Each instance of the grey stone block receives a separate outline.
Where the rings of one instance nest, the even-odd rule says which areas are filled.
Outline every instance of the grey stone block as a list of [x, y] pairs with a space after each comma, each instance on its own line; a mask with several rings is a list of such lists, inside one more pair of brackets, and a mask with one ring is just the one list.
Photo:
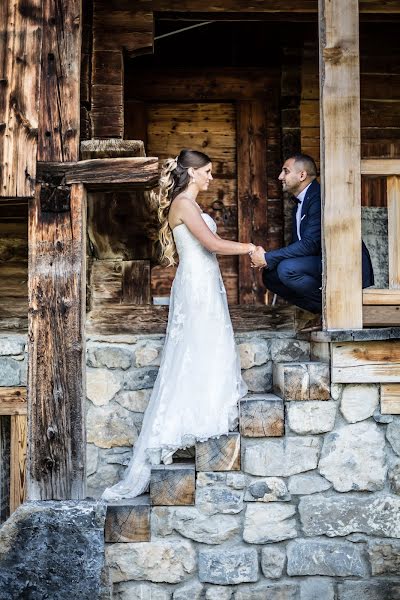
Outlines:
[[291, 539], [297, 536], [296, 521], [293, 517], [296, 513], [296, 508], [290, 504], [280, 503], [258, 504], [249, 504], [246, 509], [243, 533], [243, 538], [245, 542], [259, 544], [282, 541], [287, 539]]
[[389, 574], [396, 575], [400, 574], [400, 541], [394, 540], [376, 540], [368, 542], [368, 552], [369, 560], [371, 565], [372, 575], [385, 575]]
[[396, 418], [390, 423], [388, 425], [386, 433], [386, 436], [393, 450], [396, 454], [400, 456], [400, 419]]
[[0, 359], [0, 386], [8, 387], [17, 386], [20, 384], [20, 366], [19, 362], [11, 358], [5, 357]]
[[286, 437], [282, 439], [260, 440], [242, 439], [243, 452], [242, 459], [243, 464], [242, 469], [247, 473], [260, 476], [270, 476], [287, 477], [294, 474], [311, 470], [317, 467], [320, 450], [320, 439], [316, 437]]
[[276, 338], [271, 340], [271, 358], [273, 362], [289, 362], [310, 361], [310, 342], [294, 339], [288, 339]]
[[400, 600], [400, 581], [382, 580], [373, 580], [369, 579], [366, 581], [347, 581], [338, 585], [338, 600]]
[[255, 366], [259, 366], [264, 364], [271, 359], [270, 346], [270, 341], [259, 338], [253, 338], [244, 341], [237, 345], [240, 358], [241, 368], [246, 370]]
[[231, 600], [233, 592], [232, 587], [218, 586], [212, 586], [207, 589], [205, 596], [205, 600]]
[[355, 423], [367, 419], [373, 415], [379, 403], [379, 389], [378, 385], [372, 384], [351, 384], [349, 385], [344, 385], [342, 395], [340, 408], [343, 415], [349, 423]]
[[278, 583], [274, 584], [268, 583], [260, 583], [252, 586], [245, 586], [245, 585], [238, 587], [234, 594], [234, 600], [298, 600], [299, 594], [299, 585], [296, 583]]
[[348, 542], [304, 540], [296, 540], [288, 544], [287, 551], [287, 571], [290, 576], [318, 575], [329, 576], [338, 576], [342, 577], [353, 576], [363, 577], [368, 575], [368, 570], [366, 562], [362, 552], [362, 546]]
[[386, 464], [384, 434], [376, 424], [368, 421], [348, 425], [327, 435], [324, 442], [319, 463], [319, 472], [333, 483], [334, 488], [338, 491], [343, 492], [354, 490], [364, 490], [375, 491], [383, 488], [386, 476], [387, 468]]
[[151, 388], [153, 387], [158, 374], [158, 367], [144, 367], [125, 372], [124, 376], [123, 385], [123, 390], [138, 390]]
[[[191, 581], [175, 589], [172, 596], [173, 600], [201, 600], [203, 591], [203, 586], [200, 582], [196, 581]], [[140, 600], [146, 600], [144, 598]]]
[[113, 346], [99, 346], [97, 347], [88, 347], [87, 356], [87, 365], [93, 367], [105, 367], [109, 369], [121, 369], [126, 370], [132, 365], [132, 355], [128, 350]]
[[261, 366], [255, 366], [246, 370], [242, 371], [242, 376], [246, 383], [250, 392], [260, 393], [264, 393], [272, 391], [272, 362], [269, 361], [265, 364]]
[[284, 435], [284, 409], [283, 400], [272, 394], [248, 396], [240, 402], [240, 432], [242, 436], [251, 437], [279, 437]]
[[101, 502], [85, 501], [36, 501], [25, 503], [19, 507], [2, 527], [0, 531], [0, 600], [15, 600], [19, 598], [50, 598], [54, 600], [69, 600], [74, 597], [83, 600], [100, 600], [102, 589], [102, 573], [104, 565], [104, 540], [103, 535], [105, 515], [105, 504]]
[[25, 339], [10, 337], [5, 337], [1, 336], [0, 345], [0, 356], [6, 356], [19, 355], [24, 352], [25, 343]]
[[[124, 582], [113, 585], [113, 594], [112, 598], [118, 600], [171, 600], [171, 592], [163, 588], [161, 584], [155, 584], [143, 582]], [[187, 596], [184, 600], [188, 600]]]
[[199, 578], [201, 582], [219, 585], [234, 585], [247, 582], [254, 582], [258, 580], [258, 561], [257, 550], [252, 548], [239, 547], [219, 548], [214, 549], [202, 548], [199, 551]]
[[320, 495], [315, 495], [301, 498], [299, 505], [299, 512], [304, 533], [308, 536], [326, 535], [330, 537], [337, 536], [345, 536], [352, 533], [363, 533], [383, 537], [400, 538], [400, 498], [388, 494], [372, 495], [364, 497], [348, 494], [328, 497]]
[[261, 479], [257, 479], [250, 484], [247, 489], [245, 495], [245, 501], [250, 502], [266, 502], [289, 501], [291, 498], [284, 480], [280, 478], [271, 477]]
[[286, 558], [286, 554], [285, 550], [279, 547], [273, 545], [262, 548], [261, 553], [261, 568], [263, 573], [266, 578], [271, 579], [279, 579], [282, 575], [285, 566]]
[[334, 427], [337, 407], [335, 401], [315, 401], [309, 400], [305, 402], [297, 402], [289, 403], [287, 410], [288, 425], [292, 431], [301, 435], [318, 434], [331, 431]]
[[307, 495], [325, 491], [331, 487], [333, 487], [331, 483], [317, 473], [313, 473], [311, 474], [302, 474], [294, 475], [290, 478], [288, 488], [290, 494], [297, 495]]
[[314, 577], [314, 578], [303, 580], [301, 583], [300, 596], [300, 600], [335, 600], [335, 595], [333, 582], [329, 580]]
[[87, 441], [101, 448], [109, 448], [125, 446], [130, 447], [136, 443], [140, 429], [137, 422], [135, 415], [118, 404], [111, 404], [106, 406], [90, 406], [87, 415]]
[[241, 512], [244, 506], [243, 501], [244, 494], [243, 490], [236, 490], [229, 487], [216, 484], [215, 486], [205, 487], [196, 487], [196, 498], [195, 503], [198, 508], [205, 513], [210, 514], [215, 514], [219, 513], [228, 514], [235, 514]]

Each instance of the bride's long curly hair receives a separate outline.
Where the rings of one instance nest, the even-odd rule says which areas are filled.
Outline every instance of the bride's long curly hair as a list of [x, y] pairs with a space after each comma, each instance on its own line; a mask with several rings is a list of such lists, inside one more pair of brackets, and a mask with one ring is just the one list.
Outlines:
[[168, 217], [171, 204], [175, 197], [186, 189], [191, 181], [188, 172], [189, 167], [198, 168], [203, 167], [211, 162], [210, 158], [205, 154], [196, 150], [183, 149], [176, 158], [169, 158], [164, 161], [159, 179], [158, 192], [152, 192], [152, 201], [156, 204], [158, 212], [158, 217], [160, 225], [158, 237], [161, 249], [160, 261], [168, 266], [176, 265], [177, 259], [177, 254], [172, 232], [168, 221]]

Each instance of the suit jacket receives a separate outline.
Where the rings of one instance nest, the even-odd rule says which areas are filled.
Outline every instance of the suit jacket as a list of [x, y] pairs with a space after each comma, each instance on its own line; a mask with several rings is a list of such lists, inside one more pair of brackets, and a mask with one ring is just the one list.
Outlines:
[[[305, 256], [321, 256], [321, 198], [320, 185], [317, 180], [313, 180], [306, 193], [302, 206], [300, 226], [300, 233], [301, 239], [298, 239], [296, 218], [297, 206], [293, 207], [292, 220], [292, 243], [286, 247], [264, 253], [268, 271], [269, 270], [275, 269], [281, 260], [292, 258], [299, 258]], [[374, 284], [374, 278], [371, 260], [368, 250], [362, 241], [362, 287], [368, 287]]]

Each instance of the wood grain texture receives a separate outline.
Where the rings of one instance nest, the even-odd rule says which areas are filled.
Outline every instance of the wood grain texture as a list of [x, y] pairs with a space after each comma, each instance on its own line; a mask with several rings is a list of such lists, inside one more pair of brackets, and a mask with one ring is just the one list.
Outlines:
[[[237, 156], [238, 190], [238, 239], [243, 242], [252, 242], [256, 245], [265, 245], [268, 238], [267, 207], [268, 200], [267, 177], [266, 102], [263, 100], [238, 101], [237, 108], [237, 127], [238, 133]], [[257, 270], [250, 268], [248, 256], [239, 256], [239, 304], [264, 304], [264, 289], [260, 284]]]
[[137, 260], [135, 261], [123, 261], [122, 270], [122, 304], [147, 305], [151, 305], [150, 268], [150, 260]]
[[27, 443], [27, 419], [25, 415], [13, 415], [11, 418], [11, 435], [10, 458], [10, 513], [14, 512], [26, 499], [26, 465]]
[[[292, 13], [318, 13], [318, 4], [317, 0], [270, 0], [266, 3], [265, 0], [252, 0], [252, 3], [245, 0], [217, 0], [211, 3], [207, 0], [154, 0], [153, 5], [154, 11], [161, 12], [165, 11], [182, 12], [258, 12], [262, 13], [266, 12], [277, 13], [281, 12]], [[397, 0], [386, 0], [383, 3], [378, 0], [360, 0], [360, 12], [365, 13], [396, 13], [400, 12], [400, 8]]]
[[11, 434], [11, 416], [0, 416], [0, 524], [7, 520], [10, 514], [10, 456]]
[[0, 387], [0, 416], [11, 415], [27, 415], [27, 393], [25, 387]]
[[93, 139], [81, 141], [80, 150], [81, 160], [130, 157], [141, 157], [145, 156], [144, 144], [141, 139], [136, 140], [126, 139], [122, 140], [117, 138], [111, 138], [109, 139]]
[[400, 291], [396, 289], [382, 289], [372, 288], [363, 290], [363, 305], [400, 305]]
[[361, 186], [360, 163], [360, 108], [358, 10], [358, 0], [338, 0], [334, 3], [327, 0], [319, 0], [320, 26], [321, 135], [323, 140], [321, 151], [323, 246], [323, 284], [324, 290], [323, 315], [325, 328], [353, 328], [362, 327], [361, 238]]
[[32, 0], [29, 4], [29, 10], [23, 10], [22, 3], [9, 0], [2, 0], [0, 7], [0, 178], [0, 197], [33, 197], [36, 167], [39, 99], [39, 79], [42, 49], [41, 41], [42, 37], [42, 0]]
[[240, 434], [233, 432], [215, 439], [210, 438], [209, 440], [196, 443], [196, 471], [235, 471], [240, 470]]
[[381, 384], [381, 400], [380, 405], [382, 414], [400, 414], [400, 384]]
[[389, 265], [389, 288], [399, 290], [400, 288], [400, 168], [399, 175], [387, 177], [387, 199], [388, 221], [388, 243]]
[[379, 175], [386, 176], [395, 175], [400, 176], [400, 159], [383, 158], [379, 159], [366, 158], [361, 160], [361, 175], [367, 175], [374, 176]]
[[114, 503], [108, 504], [107, 509], [105, 527], [105, 543], [122, 543], [147, 542], [151, 540], [150, 527], [150, 507], [149, 498], [146, 494], [130, 500], [128, 499]]
[[194, 505], [195, 501], [195, 480], [196, 474], [194, 465], [182, 463], [174, 463], [166, 466], [162, 465], [152, 468], [150, 482], [150, 502], [152, 506], [175, 506]]
[[28, 491], [30, 499], [72, 499], [85, 497], [85, 458], [86, 454], [84, 405], [85, 399], [85, 339], [84, 335], [85, 289], [86, 194], [83, 185], [72, 185], [70, 211], [41, 213], [39, 188], [30, 206], [29, 227], [30, 248], [29, 267], [29, 382], [29, 430]]
[[241, 400], [240, 405], [240, 424], [239, 428], [241, 436], [250, 437], [279, 437], [284, 435], [284, 407], [283, 400], [272, 394], [267, 394], [262, 396], [254, 395]]
[[365, 327], [377, 327], [400, 326], [400, 305], [363, 305], [363, 323]]
[[392, 383], [400, 382], [400, 342], [396, 340], [381, 341], [333, 343], [331, 349], [331, 355], [332, 359], [331, 368], [332, 383]]

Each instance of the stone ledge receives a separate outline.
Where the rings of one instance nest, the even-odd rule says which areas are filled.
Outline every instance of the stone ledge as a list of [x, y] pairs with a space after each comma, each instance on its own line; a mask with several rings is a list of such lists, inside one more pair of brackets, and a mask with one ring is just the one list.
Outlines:
[[[400, 339], [400, 327], [385, 327], [381, 328], [372, 328], [348, 330], [341, 329], [320, 331], [311, 333], [310, 337], [312, 342], [334, 342], [357, 341], [377, 341], [393, 339]], [[297, 335], [301, 340], [301, 334]]]

